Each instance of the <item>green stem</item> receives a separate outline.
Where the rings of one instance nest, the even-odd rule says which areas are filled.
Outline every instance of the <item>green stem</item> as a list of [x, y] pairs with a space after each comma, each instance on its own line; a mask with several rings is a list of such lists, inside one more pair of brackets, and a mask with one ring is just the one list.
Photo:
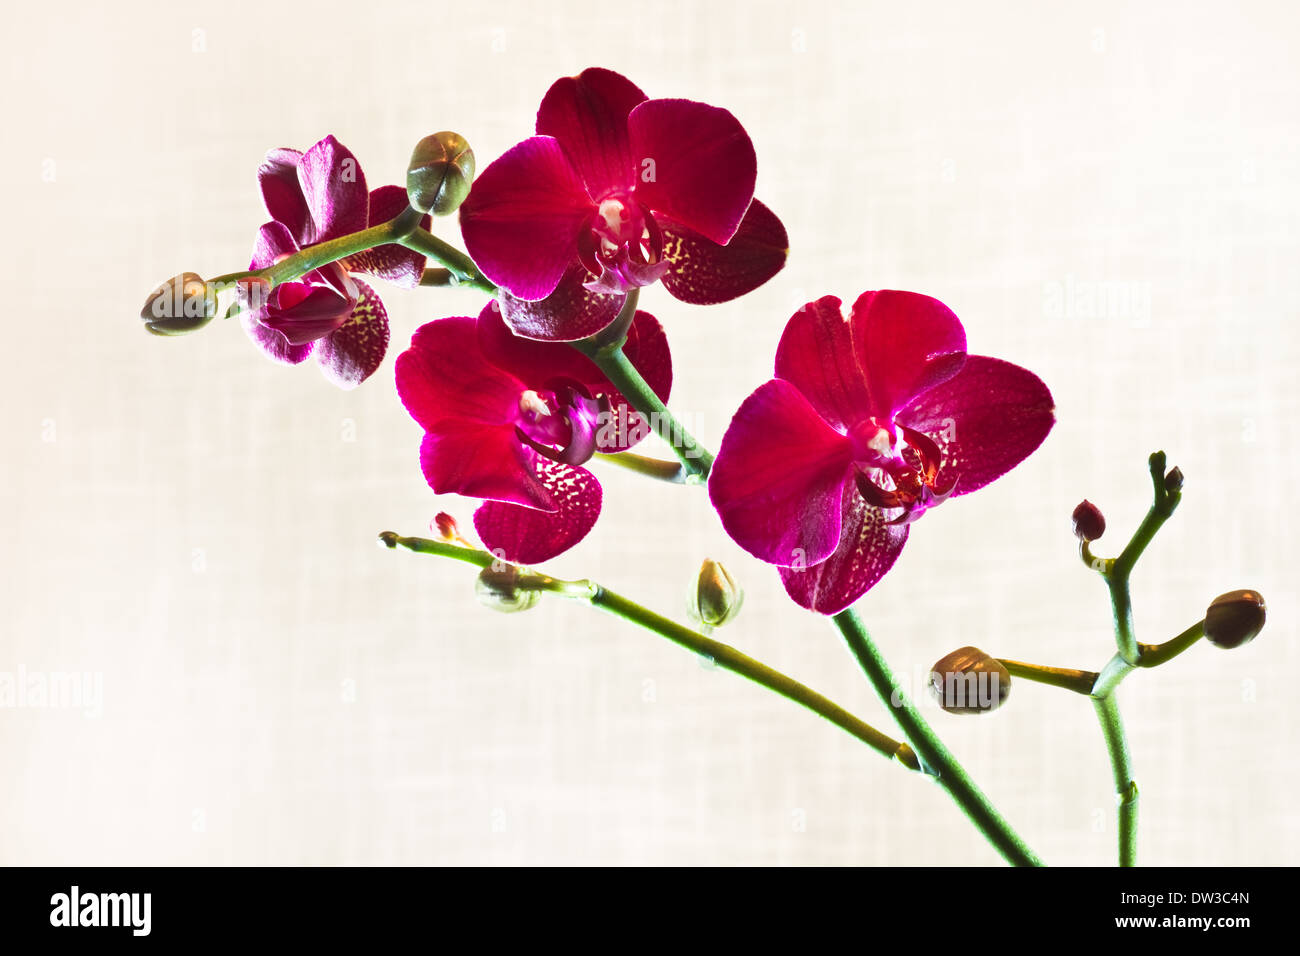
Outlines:
[[1138, 799], [1138, 788], [1134, 780], [1129, 749], [1117, 701], [1112, 693], [1094, 699], [1094, 705], [1103, 733], [1110, 758], [1119, 805], [1118, 814], [1118, 859], [1120, 867], [1131, 867], [1136, 865]]
[[626, 330], [634, 317], [639, 291], [634, 288], [627, 295], [619, 315], [608, 329], [587, 339], [569, 343], [575, 348], [591, 359], [634, 409], [644, 416], [652, 429], [668, 444], [684, 469], [686, 483], [701, 484], [706, 480], [714, 459], [676, 419], [624, 354], [622, 347], [626, 339]]
[[271, 282], [272, 287], [298, 278], [314, 269], [385, 244], [400, 242], [419, 226], [420, 214], [409, 207], [389, 222], [311, 246], [280, 261], [268, 268], [261, 270], [260, 274]]
[[418, 219], [416, 227], [398, 240], [403, 245], [422, 254], [449, 270], [448, 284], [476, 289], [493, 296], [498, 295], [499, 289], [481, 274], [469, 256], [418, 226]]
[[1115, 780], [1119, 801], [1118, 820], [1119, 866], [1136, 866], [1138, 791], [1133, 777], [1132, 763], [1115, 692], [1125, 677], [1138, 667], [1155, 666], [1172, 658], [1193, 644], [1203, 633], [1203, 621], [1163, 645], [1146, 645], [1138, 642], [1134, 631], [1129, 579], [1137, 560], [1180, 503], [1183, 477], [1179, 469], [1165, 470], [1167, 459], [1163, 450], [1149, 455], [1148, 463], [1153, 492], [1153, 504], [1121, 554], [1113, 560], [1093, 559], [1086, 541], [1081, 544], [1080, 553], [1086, 563], [1101, 573], [1107, 584], [1111, 599], [1117, 653], [1098, 675], [1091, 692], [1102, 729]]
[[595, 456], [596, 459], [655, 479], [672, 483], [684, 483], [688, 475], [682, 464], [674, 461], [666, 461], [629, 452], [610, 454], [597, 452]]
[[[1094, 561], [1094, 566], [1103, 575], [1109, 590], [1113, 609], [1115, 637], [1119, 653], [1128, 663], [1136, 666], [1141, 656], [1141, 651], [1134, 632], [1129, 584], [1130, 575], [1138, 559], [1162, 526], [1172, 515], [1181, 500], [1182, 473], [1175, 469], [1165, 474], [1166, 454], [1158, 450], [1149, 457], [1149, 469], [1153, 484], [1153, 504], [1137, 530], [1119, 556], [1111, 561]], [[1080, 549], [1086, 561], [1090, 556], [1085, 543]]]
[[1066, 689], [1085, 695], [1090, 695], [1098, 676], [1095, 672], [1074, 669], [1050, 667], [1003, 659], [998, 659], [1012, 676]]
[[881, 699], [889, 708], [918, 755], [926, 771], [935, 776], [971, 821], [1007, 861], [1018, 866], [1038, 866], [1042, 863], [986, 797], [904, 694], [858, 616], [850, 607], [832, 618]]
[[[546, 591], [579, 600], [641, 626], [801, 705], [836, 725], [884, 756], [897, 761], [909, 769], [919, 772], [921, 764], [911, 747], [877, 730], [809, 687], [723, 643], [683, 626], [591, 581], [564, 581], [524, 571], [516, 582], [519, 586]], [[389, 548], [402, 547], [412, 551], [460, 560], [482, 568], [509, 566], [488, 552], [430, 539], [400, 536], [392, 532], [382, 532], [379, 540]]]
[[1204, 620], [1198, 622], [1171, 640], [1157, 645], [1141, 644], [1138, 666], [1145, 668], [1158, 666], [1172, 659], [1196, 643], [1204, 634]]
[[1116, 653], [1098, 675], [1090, 694], [1094, 698], [1100, 698], [1107, 697], [1113, 694], [1125, 677], [1136, 669], [1135, 665], [1128, 663], [1121, 654]]

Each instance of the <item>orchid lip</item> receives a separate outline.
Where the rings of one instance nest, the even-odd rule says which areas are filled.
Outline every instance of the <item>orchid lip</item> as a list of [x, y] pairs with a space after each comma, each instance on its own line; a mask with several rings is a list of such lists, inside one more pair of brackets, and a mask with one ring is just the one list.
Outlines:
[[[906, 445], [890, 458], [884, 451], [888, 436], [887, 430], [873, 419], [854, 429], [852, 436], [856, 453], [862, 456], [855, 465], [855, 483], [860, 495], [871, 506], [886, 510], [901, 509], [901, 514], [887, 523], [893, 525], [907, 524], [916, 520], [929, 509], [945, 501], [955, 490], [960, 476], [954, 474], [946, 475], [941, 482], [942, 450], [930, 437], [905, 425], [897, 424]], [[880, 472], [891, 480], [893, 488], [884, 488], [873, 479], [872, 472]]]
[[651, 211], [628, 194], [610, 195], [600, 201], [589, 227], [578, 238], [578, 255], [580, 262], [593, 278], [582, 285], [591, 292], [624, 295], [632, 289], [652, 284], [662, 276], [670, 264], [663, 259], [663, 234]]
[[594, 456], [598, 445], [596, 437], [599, 426], [609, 406], [606, 396], [594, 396], [584, 384], [570, 378], [557, 378], [547, 382], [543, 391], [527, 390], [520, 394], [519, 405], [521, 422], [515, 425], [516, 437], [525, 445], [540, 455], [553, 461], [575, 466], [583, 464]]

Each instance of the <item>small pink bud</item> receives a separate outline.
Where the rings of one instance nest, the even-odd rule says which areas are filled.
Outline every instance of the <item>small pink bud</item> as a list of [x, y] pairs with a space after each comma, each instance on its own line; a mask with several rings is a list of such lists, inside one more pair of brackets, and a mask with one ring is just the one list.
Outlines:
[[1099, 508], [1085, 499], [1074, 509], [1072, 517], [1074, 534], [1083, 541], [1090, 541], [1099, 539], [1104, 533], [1106, 524], [1104, 517]]
[[445, 512], [439, 512], [431, 524], [433, 529], [442, 539], [450, 542], [461, 540], [458, 524], [452, 516]]

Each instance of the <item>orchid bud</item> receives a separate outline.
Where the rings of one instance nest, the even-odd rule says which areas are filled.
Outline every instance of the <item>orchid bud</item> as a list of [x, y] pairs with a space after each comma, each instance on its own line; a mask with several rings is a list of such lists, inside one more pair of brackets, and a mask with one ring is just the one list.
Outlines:
[[446, 131], [426, 136], [417, 143], [412, 154], [407, 173], [407, 188], [410, 205], [422, 213], [431, 211], [437, 215], [447, 215], [455, 211], [468, 195], [475, 171], [474, 154], [467, 141], [458, 133]]
[[541, 594], [539, 590], [521, 587], [519, 580], [522, 571], [518, 566], [509, 564], [485, 567], [475, 581], [475, 593], [480, 603], [489, 608], [504, 613], [513, 613], [530, 609], [540, 600]]
[[433, 520], [432, 527], [444, 541], [456, 541], [462, 539], [456, 519], [446, 512], [439, 512]]
[[1176, 466], [1167, 473], [1164, 480], [1164, 487], [1167, 493], [1174, 494], [1181, 491], [1184, 481], [1184, 477], [1180, 468]]
[[930, 688], [943, 710], [955, 714], [979, 714], [989, 712], [1001, 706], [1010, 694], [1012, 676], [1004, 665], [976, 647], [966, 646], [950, 653], [935, 664], [930, 675]]
[[710, 627], [719, 627], [734, 619], [738, 614], [743, 603], [743, 591], [722, 564], [707, 558], [702, 564], [695, 586], [689, 600], [688, 612], [693, 619]]
[[1099, 508], [1085, 499], [1074, 510], [1072, 515], [1074, 534], [1083, 541], [1090, 541], [1099, 539], [1103, 535], [1105, 528], [1105, 519]]
[[216, 295], [197, 273], [185, 272], [166, 281], [151, 293], [141, 311], [141, 317], [145, 322], [147, 331], [159, 335], [179, 335], [195, 331], [206, 325], [216, 314]]
[[1263, 598], [1257, 591], [1237, 590], [1218, 596], [1207, 609], [1204, 624], [1205, 637], [1211, 644], [1224, 649], [1234, 649], [1248, 643], [1262, 630], [1266, 616], [1266, 606]]

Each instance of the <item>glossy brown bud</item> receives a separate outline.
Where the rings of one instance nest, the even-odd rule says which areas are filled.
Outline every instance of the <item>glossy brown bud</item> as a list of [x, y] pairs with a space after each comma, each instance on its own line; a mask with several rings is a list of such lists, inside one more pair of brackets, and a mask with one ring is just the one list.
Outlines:
[[1003, 664], [976, 647], [966, 646], [950, 653], [933, 666], [930, 676], [930, 688], [943, 710], [955, 714], [982, 714], [997, 709], [1006, 701], [1011, 689], [1011, 675]]
[[157, 335], [179, 335], [198, 330], [207, 324], [216, 315], [216, 294], [197, 273], [187, 272], [170, 278], [151, 293], [141, 311], [141, 317], [145, 322], [147, 330]]
[[1179, 467], [1175, 467], [1166, 474], [1164, 481], [1164, 486], [1167, 493], [1172, 494], [1181, 491], [1184, 481], [1184, 476]]
[[1218, 596], [1207, 609], [1204, 625], [1205, 637], [1212, 644], [1223, 649], [1233, 649], [1249, 643], [1262, 629], [1265, 623], [1266, 609], [1265, 601], [1257, 591], [1247, 590], [1237, 590]]
[[1083, 500], [1074, 510], [1072, 516], [1074, 534], [1082, 540], [1087, 541], [1098, 540], [1104, 533], [1106, 525], [1104, 517], [1099, 508], [1087, 500]]
[[476, 596], [482, 605], [503, 613], [512, 613], [528, 610], [538, 603], [541, 597], [540, 590], [521, 587], [519, 581], [522, 571], [518, 566], [512, 565], [488, 566], [482, 570], [475, 583]]
[[719, 627], [734, 619], [739, 614], [743, 601], [743, 591], [723, 565], [711, 559], [706, 559], [702, 565], [689, 601], [688, 612], [693, 619], [711, 627]]
[[407, 188], [410, 205], [422, 213], [431, 211], [436, 215], [447, 215], [455, 211], [469, 194], [475, 171], [474, 154], [467, 141], [455, 132], [445, 131], [426, 136], [416, 144], [408, 167]]

